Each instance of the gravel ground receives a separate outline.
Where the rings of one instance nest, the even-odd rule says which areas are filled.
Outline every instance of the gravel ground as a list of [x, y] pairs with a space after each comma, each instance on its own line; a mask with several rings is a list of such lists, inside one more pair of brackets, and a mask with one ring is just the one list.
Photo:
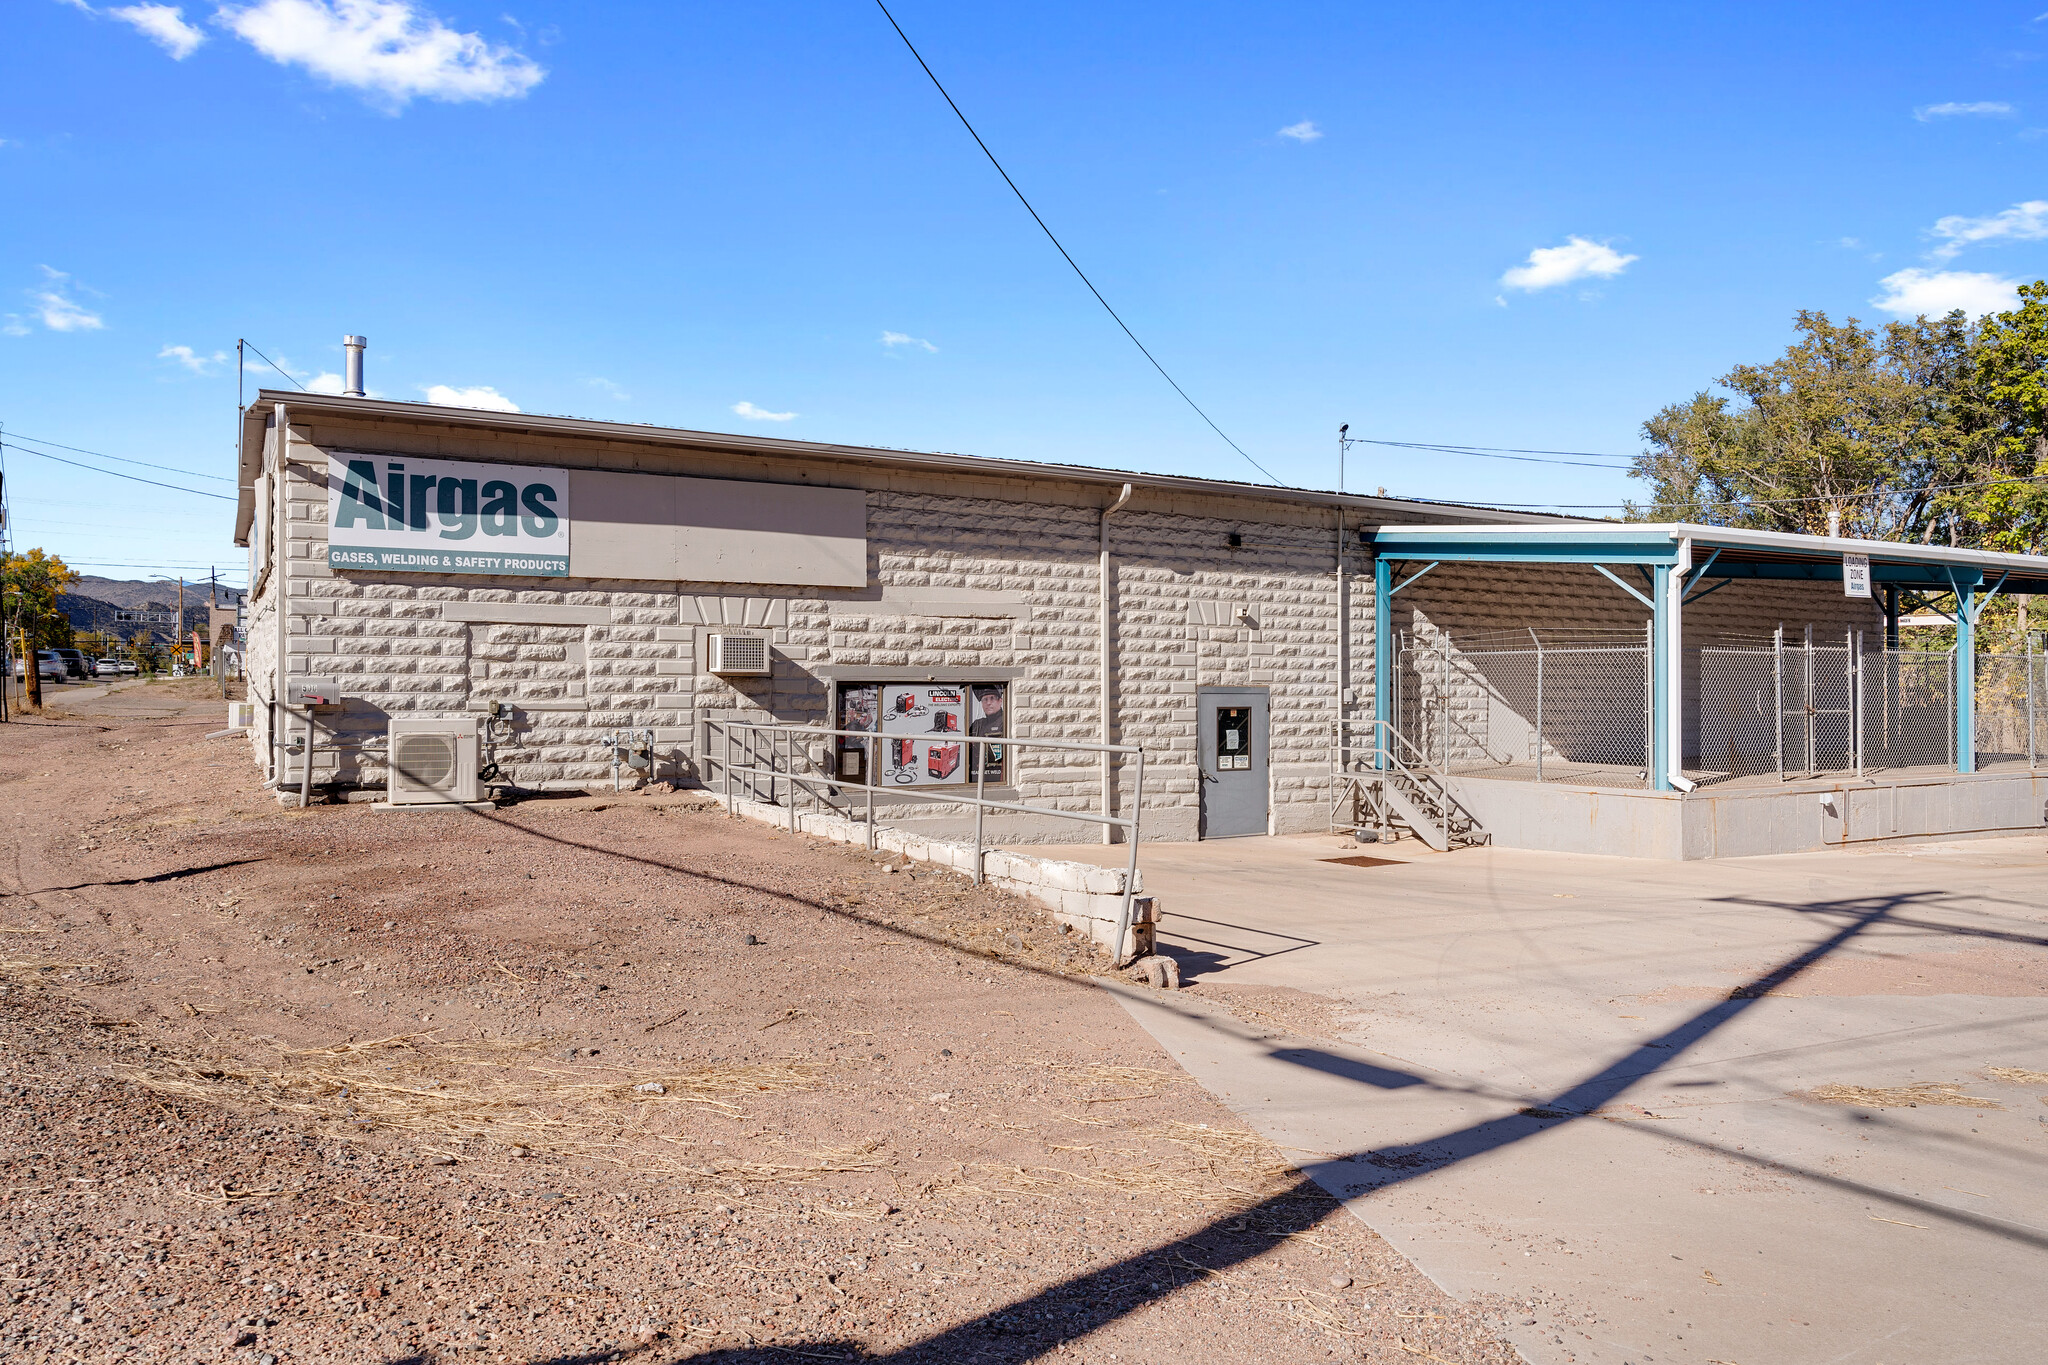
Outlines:
[[[221, 713], [201, 682], [126, 688], [0, 728], [0, 781], [11, 798], [0, 914], [0, 1173], [6, 1197], [0, 1360], [246, 1362], [499, 1360], [1277, 1362], [1330, 1359], [1502, 1365], [1519, 1359], [1496, 1330], [1521, 1304], [1453, 1302], [1192, 1083], [1093, 981], [1106, 964], [1045, 917], [1010, 897], [735, 820], [683, 796], [534, 800], [487, 815], [381, 813], [361, 804], [287, 808], [259, 789], [242, 740], [204, 740]], [[1315, 1001], [1244, 1000], [1259, 1017], [1317, 1017]]]

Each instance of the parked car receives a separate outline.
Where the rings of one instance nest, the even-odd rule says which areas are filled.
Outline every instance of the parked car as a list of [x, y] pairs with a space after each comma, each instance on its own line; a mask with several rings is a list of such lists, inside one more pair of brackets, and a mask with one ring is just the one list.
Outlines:
[[59, 649], [54, 651], [63, 663], [69, 676], [83, 679], [92, 675], [92, 668], [82, 652], [76, 649]]

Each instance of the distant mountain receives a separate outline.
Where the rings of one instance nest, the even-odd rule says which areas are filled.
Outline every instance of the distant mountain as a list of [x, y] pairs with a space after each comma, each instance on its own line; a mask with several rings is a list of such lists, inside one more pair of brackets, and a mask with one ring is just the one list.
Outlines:
[[[59, 596], [57, 606], [67, 617], [75, 630], [111, 632], [125, 639], [146, 627], [154, 640], [167, 639], [173, 627], [169, 621], [148, 625], [116, 620], [119, 611], [177, 612], [178, 586], [157, 581], [118, 580], [91, 575], [81, 575], [67, 592]], [[208, 589], [204, 583], [195, 585], [188, 580], [184, 595], [184, 634], [195, 628], [205, 630], [208, 618]], [[225, 605], [241, 600], [241, 590], [221, 587], [218, 600]]]

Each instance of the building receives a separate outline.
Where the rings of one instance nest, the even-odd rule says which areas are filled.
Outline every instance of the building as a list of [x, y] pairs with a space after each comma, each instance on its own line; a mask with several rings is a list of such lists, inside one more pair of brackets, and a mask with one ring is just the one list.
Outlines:
[[[1801, 783], [1883, 785], [1883, 774], [1853, 776], [1832, 730], [1816, 752], [1801, 735], [1791, 770], [1774, 722], [1769, 766], [1753, 717], [1759, 650], [1782, 672], [1787, 648], [1831, 711], [1835, 647], [1847, 680], [1866, 650], [1883, 659], [1900, 594], [1951, 592], [1969, 614], [1987, 591], [2042, 591], [2048, 562], [2024, 557], [1556, 519], [1488, 509], [1164, 476], [266, 390], [244, 412], [236, 538], [251, 551], [246, 639], [257, 755], [283, 787], [296, 785], [295, 736], [311, 721], [314, 785], [380, 786], [384, 729], [393, 717], [494, 715], [486, 755], [509, 784], [571, 790], [610, 780], [620, 744], [648, 737], [655, 778], [718, 785], [732, 736], [766, 721], [877, 733], [810, 746], [813, 771], [848, 785], [802, 784], [800, 798], [852, 806], [868, 773], [927, 798], [881, 800], [888, 821], [957, 831], [968, 808], [931, 800], [979, 782], [1016, 804], [1129, 813], [1137, 775], [1128, 755], [991, 750], [985, 774], [954, 734], [1143, 746], [1142, 838], [1179, 839], [1434, 819], [1415, 804], [1463, 811], [1471, 838], [1686, 857], [1878, 836], [1869, 822], [1830, 832], [1783, 801], [1819, 808]], [[2013, 789], [1930, 832], [2040, 824], [2042, 798], [2030, 756]], [[990, 816], [991, 841], [1074, 840], [1074, 827], [1015, 812]], [[1967, 738], [1960, 760], [1863, 765], [1944, 785], [1980, 779]], [[764, 674], [713, 671], [712, 638], [764, 644]], [[1844, 555], [1871, 556], [1877, 596], [1844, 595]], [[1974, 724], [1966, 685], [1955, 683], [1946, 733]], [[1932, 693], [1885, 694], [1925, 729]], [[308, 711], [293, 689], [310, 678], [338, 704]], [[1701, 838], [1699, 821], [1734, 820], [1748, 831]]]

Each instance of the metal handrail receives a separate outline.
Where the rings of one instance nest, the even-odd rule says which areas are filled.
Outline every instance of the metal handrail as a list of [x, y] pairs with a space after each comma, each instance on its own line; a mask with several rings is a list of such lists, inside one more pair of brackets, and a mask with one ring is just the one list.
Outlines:
[[[1130, 931], [1133, 913], [1146, 755], [1142, 746], [997, 736], [947, 735], [946, 741], [982, 746], [974, 765], [974, 795], [950, 789], [941, 791], [907, 786], [879, 786], [870, 779], [877, 770], [877, 746], [885, 740], [904, 736], [783, 723], [706, 718], [705, 727], [723, 727], [722, 754], [715, 761], [721, 766], [728, 813], [736, 810], [732, 779], [735, 775], [769, 777], [771, 796], [776, 778], [806, 790], [818, 801], [817, 788], [858, 790], [866, 793], [865, 831], [868, 850], [875, 851], [874, 796], [879, 792], [940, 803], [972, 805], [975, 812], [973, 884], [984, 882], [984, 816], [990, 810], [1051, 816], [1125, 830], [1129, 851], [1117, 933], [1111, 949], [1114, 966], [1126, 965], [1123, 944]], [[1130, 817], [989, 799], [984, 795], [990, 745], [1131, 757], [1136, 758]], [[834, 774], [814, 775], [796, 772], [796, 740], [858, 739], [864, 744], [863, 780], [855, 782]], [[754, 752], [752, 737], [761, 733], [786, 740], [786, 765], [774, 767], [777, 749], [771, 739], [768, 767], [740, 766], [732, 760], [735, 732], [746, 732], [750, 757]], [[793, 789], [788, 809], [791, 833], [797, 831], [797, 805]], [[709, 758], [713, 747], [707, 734], [704, 752]]]

